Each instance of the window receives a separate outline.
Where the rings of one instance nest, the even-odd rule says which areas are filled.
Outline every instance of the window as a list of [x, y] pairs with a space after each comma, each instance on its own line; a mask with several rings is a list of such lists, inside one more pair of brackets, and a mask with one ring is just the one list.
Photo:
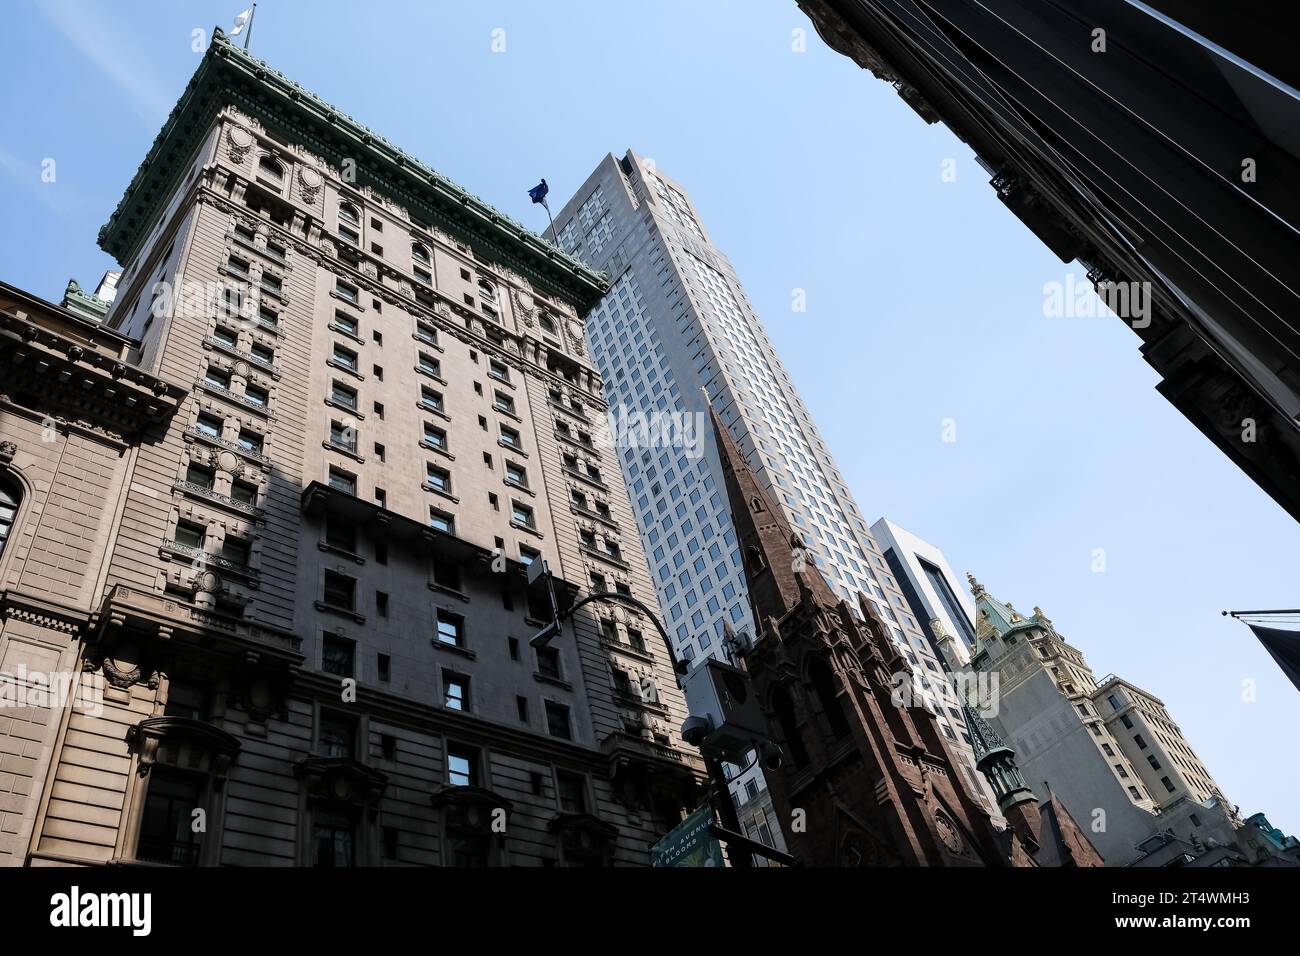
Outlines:
[[430, 526], [436, 529], [450, 534], [454, 532], [454, 517], [444, 512], [431, 508], [429, 522]]
[[335, 380], [331, 388], [331, 401], [349, 410], [356, 411], [358, 407], [358, 395], [356, 390]]
[[421, 386], [421, 404], [427, 408], [439, 412], [443, 412], [443, 397], [441, 393], [426, 386]]
[[1152, 769], [1158, 771], [1162, 769], [1160, 764], [1154, 755], [1148, 753], [1147, 758], [1148, 762]]
[[426, 483], [430, 488], [443, 493], [450, 494], [451, 488], [451, 476], [447, 470], [431, 464], [426, 464]]
[[528, 482], [526, 469], [512, 462], [505, 462], [506, 480], [521, 487], [528, 487]]
[[150, 773], [136, 858], [142, 861], [179, 866], [197, 865], [200, 846], [200, 835], [195, 833], [191, 824], [193, 808], [204, 805], [204, 777], [156, 764]]
[[593, 550], [596, 548], [596, 537], [594, 533], [584, 529], [579, 529], [580, 544], [585, 548]]
[[515, 403], [512, 397], [499, 391], [494, 391], [494, 409], [510, 414], [515, 414]]
[[561, 678], [559, 649], [552, 646], [538, 647], [536, 652], [538, 668], [538, 672], [541, 676], [557, 680]]
[[520, 544], [519, 549], [519, 562], [526, 567], [539, 557], [541, 553]]
[[263, 387], [251, 385], [246, 385], [244, 396], [247, 402], [252, 405], [263, 408], [267, 407], [269, 400], [269, 392]]
[[1134, 741], [1140, 749], [1146, 750], [1148, 746], [1147, 743], [1141, 734], [1134, 734]]
[[215, 416], [207, 414], [200, 414], [196, 420], [194, 428], [199, 433], [211, 437], [220, 437], [223, 427], [223, 423], [221, 419]]
[[418, 359], [418, 366], [420, 371], [436, 376], [441, 377], [440, 361], [427, 353], [421, 352]]
[[502, 424], [500, 427], [500, 439], [501, 443], [509, 447], [517, 449], [521, 448], [521, 441], [519, 432]]
[[416, 338], [430, 344], [437, 344], [438, 340], [437, 330], [431, 325], [425, 322], [416, 322]]
[[338, 296], [346, 301], [354, 304], [359, 303], [359, 290], [354, 286], [340, 280], [336, 280], [335, 292]]
[[444, 689], [444, 706], [448, 709], [460, 711], [469, 711], [469, 678], [443, 671]]
[[457, 647], [462, 647], [464, 638], [464, 617], [439, 608], [437, 612], [437, 640], [444, 644]]
[[605, 543], [606, 555], [615, 560], [621, 560], [621, 549], [617, 542], [606, 538]]
[[224, 327], [217, 326], [213, 333], [213, 339], [218, 342], [229, 347], [236, 347], [238, 341], [236, 333]]
[[356, 482], [356, 476], [335, 467], [330, 466], [329, 473], [328, 483], [331, 488], [354, 495], [356, 494], [357, 487]]
[[274, 363], [274, 349], [269, 346], [258, 343], [253, 343], [250, 348], [250, 353], [254, 359], [265, 364], [270, 365]]
[[447, 435], [445, 430], [429, 423], [424, 423], [424, 442], [430, 446], [442, 450], [446, 450], [447, 446]]
[[6, 478], [0, 477], [0, 556], [3, 556], [4, 548], [16, 518], [17, 510], [21, 500], [21, 492], [17, 484]]
[[339, 210], [339, 219], [344, 222], [354, 225], [359, 226], [360, 222], [359, 213], [355, 206], [345, 203], [340, 205]]
[[559, 804], [562, 812], [576, 814], [585, 813], [587, 809], [585, 780], [580, 775], [559, 771], [556, 778]]
[[505, 363], [497, 360], [490, 360], [489, 365], [489, 375], [494, 378], [507, 383], [510, 379], [509, 370]]
[[233, 481], [231, 489], [231, 498], [236, 502], [252, 506], [256, 504], [258, 490], [256, 486], [251, 484], [239, 481]]
[[342, 677], [354, 677], [354, 664], [355, 646], [354, 642], [345, 638], [330, 634], [326, 634], [323, 638], [322, 645], [322, 670], [327, 673]]
[[546, 701], [545, 708], [548, 733], [552, 736], [568, 740], [572, 738], [569, 707], [552, 701]]
[[465, 787], [478, 785], [478, 765], [477, 754], [472, 751], [449, 746], [447, 752], [447, 783], [452, 786]]
[[423, 267], [417, 265], [413, 267], [413, 273], [417, 281], [425, 285], [433, 285], [433, 278], [431, 272]]
[[629, 645], [634, 649], [643, 652], [647, 650], [642, 631], [628, 627], [627, 632]]
[[253, 432], [245, 430], [241, 430], [238, 436], [237, 442], [244, 451], [262, 455], [264, 444], [262, 436]]
[[210, 469], [192, 464], [188, 466], [185, 479], [187, 483], [203, 489], [212, 490], [214, 481], [214, 472]]
[[250, 563], [251, 546], [248, 541], [227, 535], [223, 540], [221, 554], [222, 558], [240, 567], [245, 567]]
[[533, 509], [529, 506], [521, 503], [512, 501], [512, 521], [529, 528], [535, 527], [535, 521]]
[[202, 550], [205, 542], [207, 529], [205, 525], [187, 521], [180, 521], [177, 525], [174, 540], [179, 544], [192, 548]]
[[352, 453], [356, 453], [357, 445], [357, 435], [355, 429], [349, 425], [338, 421], [331, 421], [330, 443], [336, 447]]
[[327, 569], [324, 573], [324, 603], [332, 607], [352, 611], [355, 605], [355, 579]]
[[1174, 792], [1176, 788], [1168, 776], [1162, 776], [1161, 781], [1167, 792]]
[[346, 242], [354, 246], [360, 246], [360, 234], [358, 230], [349, 226], [340, 224], [338, 232], [340, 237]]
[[227, 271], [232, 274], [246, 278], [249, 273], [249, 262], [245, 259], [233, 256], [228, 258], [227, 265]]
[[284, 175], [283, 168], [277, 161], [264, 156], [259, 159], [258, 168], [258, 177], [271, 183], [278, 187], [282, 182]]
[[428, 249], [423, 245], [415, 242], [412, 246], [412, 258], [416, 261], [428, 265], [430, 262], [430, 255]]
[[319, 810], [315, 814], [312, 831], [314, 848], [313, 866], [323, 868], [347, 868], [355, 865], [354, 844], [354, 824], [346, 815]]
[[460, 569], [460, 565], [454, 562], [435, 558], [433, 562], [433, 575], [435, 584], [457, 591], [461, 590], [462, 584]]
[[205, 374], [204, 379], [205, 384], [224, 390], [228, 390], [231, 382], [231, 378], [229, 373], [221, 369], [214, 367], [209, 367]]
[[356, 553], [357, 547], [357, 530], [355, 526], [330, 516], [326, 524], [326, 544], [331, 547], [351, 553]]
[[356, 352], [335, 343], [333, 347], [332, 359], [334, 363], [343, 367], [351, 371], [357, 371], [358, 365], [358, 356]]
[[283, 288], [283, 283], [281, 279], [264, 271], [259, 282], [263, 290], [273, 295], [279, 296], [282, 292]]

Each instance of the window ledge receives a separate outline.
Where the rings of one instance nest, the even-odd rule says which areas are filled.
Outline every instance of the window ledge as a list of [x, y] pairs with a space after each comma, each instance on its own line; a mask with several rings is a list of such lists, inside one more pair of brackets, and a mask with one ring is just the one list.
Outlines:
[[544, 533], [534, 528], [511, 519], [510, 526], [515, 529], [531, 534], [539, 538], [545, 538]]
[[573, 691], [573, 686], [570, 682], [558, 677], [553, 677], [536, 672], [533, 675], [536, 681], [560, 688], [569, 691]]
[[498, 445], [521, 457], [528, 458], [529, 456], [527, 452], [517, 445], [513, 445], [501, 439], [498, 439]]
[[451, 461], [457, 459], [455, 455], [444, 449], [427, 441], [422, 439], [419, 443], [420, 447], [442, 456]]
[[433, 415], [449, 422], [452, 420], [450, 416], [444, 412], [429, 405], [421, 401], [416, 403], [416, 407], [423, 412]]
[[436, 488], [430, 485], [425, 481], [422, 486], [424, 490], [457, 504], [460, 502], [460, 498], [450, 493]]
[[328, 327], [331, 331], [352, 340], [358, 344], [365, 345], [365, 340], [357, 334], [349, 331], [335, 323], [331, 322]]
[[359, 420], [364, 420], [365, 415], [356, 408], [346, 405], [331, 398], [326, 397], [323, 401], [327, 405], [345, 412], [350, 415]]
[[340, 556], [353, 561], [359, 565], [365, 564], [365, 559], [354, 552], [320, 541], [318, 544], [318, 550]]
[[358, 371], [332, 358], [326, 359], [326, 365], [330, 367], [346, 373], [361, 382], [365, 382], [365, 376]]
[[364, 624], [366, 619], [364, 615], [342, 607], [331, 605], [323, 601], [318, 600], [314, 602], [315, 608], [319, 611], [350, 618], [359, 624]]
[[428, 583], [429, 589], [433, 591], [457, 598], [457, 599], [469, 604], [470, 599], [468, 595], [461, 591], [432, 581]]
[[322, 442], [322, 447], [340, 454], [352, 459], [359, 463], [365, 463], [365, 458], [354, 451], [350, 450], [344, 446], [326, 440]]
[[470, 649], [459, 646], [446, 643], [435, 637], [431, 639], [433, 646], [439, 650], [455, 654], [470, 660], [477, 660], [477, 654]]
[[532, 497], [536, 497], [536, 492], [527, 486], [518, 483], [508, 478], [503, 478], [501, 483], [513, 490], [522, 492]]

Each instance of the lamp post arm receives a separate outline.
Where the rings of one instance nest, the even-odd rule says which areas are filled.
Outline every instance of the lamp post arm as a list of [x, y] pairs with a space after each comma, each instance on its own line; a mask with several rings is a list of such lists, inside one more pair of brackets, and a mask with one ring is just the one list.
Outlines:
[[648, 605], [636, 598], [616, 592], [595, 592], [583, 597], [558, 614], [560, 622], [570, 617], [580, 608], [588, 604], [603, 600], [609, 600], [635, 607], [644, 613], [651, 621], [666, 647], [677, 684], [681, 687], [681, 678], [687, 671], [686, 662], [678, 660], [668, 634], [657, 615]]

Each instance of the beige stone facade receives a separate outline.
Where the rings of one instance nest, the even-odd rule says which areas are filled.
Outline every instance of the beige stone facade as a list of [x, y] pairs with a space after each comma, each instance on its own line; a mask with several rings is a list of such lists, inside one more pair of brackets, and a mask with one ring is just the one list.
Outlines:
[[[16, 293], [4, 300], [0, 437], [11, 451], [0, 478], [18, 501], [0, 560], [0, 670], [77, 674], [99, 706], [69, 702], [0, 711], [0, 862], [38, 865], [125, 862], [227, 865], [631, 865], [648, 863], [648, 846], [700, 800], [701, 767], [678, 736], [685, 709], [656, 624], [629, 600], [656, 602], [620, 472], [607, 445], [606, 405], [583, 345], [581, 315], [604, 289], [595, 276], [278, 75], [270, 75], [219, 36], [100, 242], [125, 265], [114, 306], [103, 326]], [[541, 558], [555, 575], [560, 606], [602, 587], [616, 598], [579, 609], [545, 651], [528, 643], [551, 615], [544, 591], [527, 582], [527, 564]], [[75, 366], [67, 377], [32, 370], [43, 362]]]

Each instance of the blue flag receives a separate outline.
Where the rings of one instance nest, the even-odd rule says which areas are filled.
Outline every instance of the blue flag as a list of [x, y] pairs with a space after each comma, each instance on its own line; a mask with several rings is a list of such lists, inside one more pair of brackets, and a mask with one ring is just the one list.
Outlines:
[[543, 178], [538, 185], [532, 188], [528, 192], [531, 199], [534, 204], [545, 203], [549, 190], [546, 180]]

